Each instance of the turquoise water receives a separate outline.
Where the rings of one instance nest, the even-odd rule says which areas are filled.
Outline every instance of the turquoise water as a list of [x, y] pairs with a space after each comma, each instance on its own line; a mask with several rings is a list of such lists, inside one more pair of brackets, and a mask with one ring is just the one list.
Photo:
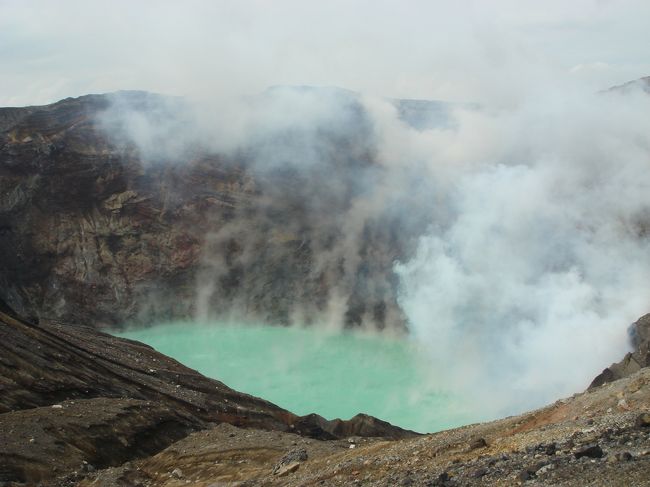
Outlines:
[[422, 432], [431, 432], [467, 423], [469, 419], [463, 412], [463, 402], [438, 387], [435, 373], [421, 351], [408, 340], [356, 333], [326, 333], [313, 328], [305, 329], [250, 325], [173, 323], [121, 332], [120, 336], [141, 341], [207, 376], [217, 379], [237, 390], [261, 397], [300, 415], [315, 412], [329, 419], [338, 418], [347, 419], [362, 411], [402, 427]]

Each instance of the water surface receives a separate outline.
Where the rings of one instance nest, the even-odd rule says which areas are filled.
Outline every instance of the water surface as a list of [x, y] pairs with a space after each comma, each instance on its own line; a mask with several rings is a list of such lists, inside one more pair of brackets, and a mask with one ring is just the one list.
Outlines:
[[300, 415], [315, 412], [329, 419], [337, 418], [348, 419], [361, 411], [405, 428], [423, 432], [434, 431], [467, 423], [469, 419], [461, 400], [440, 389], [436, 375], [422, 352], [410, 340], [356, 333], [327, 333], [314, 328], [307, 329], [276, 327], [260, 325], [240, 325], [181, 323], [172, 323], [122, 332], [120, 336], [141, 341], [207, 376], [217, 379], [237, 390], [261, 397]]

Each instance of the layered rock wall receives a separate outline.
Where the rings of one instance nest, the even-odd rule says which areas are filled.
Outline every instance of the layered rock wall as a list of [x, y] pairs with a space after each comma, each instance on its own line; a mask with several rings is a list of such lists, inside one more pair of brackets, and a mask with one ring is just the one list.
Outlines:
[[[298, 160], [272, 171], [260, 170], [260, 163], [283, 147], [283, 157], [299, 159], [307, 142], [302, 131], [284, 135], [283, 143], [266, 141], [228, 155], [196, 146], [187, 147], [172, 157], [147, 158], [136, 142], [115, 136], [120, 130], [106, 130], [105, 114], [115, 109], [116, 97], [138, 116], [174, 116], [156, 112], [165, 98], [143, 93], [113, 95], [90, 95], [41, 107], [0, 109], [0, 297], [24, 315], [101, 326], [187, 317], [256, 319], [279, 323], [337, 320], [347, 325], [404, 326], [404, 320], [396, 299], [397, 281], [391, 267], [414, 242], [418, 223], [404, 219], [399, 209], [367, 215], [350, 228], [351, 211], [366, 211], [359, 202], [359, 181], [374, 178], [379, 170], [373, 155], [372, 134], [357, 106], [350, 108], [346, 126], [318, 133], [318, 163], [303, 167]], [[164, 137], [174, 137], [173, 130]]]

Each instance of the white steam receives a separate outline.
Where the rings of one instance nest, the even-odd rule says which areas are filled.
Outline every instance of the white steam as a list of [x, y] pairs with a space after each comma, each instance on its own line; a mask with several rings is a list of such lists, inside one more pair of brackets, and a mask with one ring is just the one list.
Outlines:
[[[538, 84], [533, 94], [504, 110], [440, 104], [397, 103], [336, 89], [277, 88], [219, 109], [213, 105], [183, 106], [177, 119], [160, 123], [156, 109], [145, 116], [118, 104], [102, 118], [107, 129], [134, 142], [143, 160], [190, 159], [202, 151], [217, 153], [232, 161], [244, 160], [251, 192], [235, 205], [234, 216], [207, 229], [202, 267], [198, 277], [196, 312], [200, 319], [249, 316], [285, 323], [312, 323], [338, 328], [348, 325], [394, 329], [405, 321], [412, 337], [428, 350], [433, 374], [449, 389], [481, 405], [477, 414], [487, 417], [524, 410], [585, 388], [600, 369], [621, 358], [628, 346], [626, 327], [650, 308], [650, 99], [641, 89], [597, 94], [586, 91], [544, 90]], [[418, 123], [405, 119], [405, 105]]]
[[434, 368], [445, 371], [447, 386], [476, 400], [482, 413], [491, 416], [519, 411], [585, 388], [600, 369], [621, 358], [627, 347], [626, 326], [650, 308], [650, 116], [650, 98], [638, 92], [634, 96], [574, 94], [561, 98], [555, 93], [511, 111], [494, 115], [475, 113], [447, 138], [424, 134], [431, 139], [430, 177], [445, 182], [432, 189], [431, 197], [439, 200], [428, 234], [420, 239], [417, 255], [396, 267], [402, 286], [400, 300], [415, 339], [427, 344]]

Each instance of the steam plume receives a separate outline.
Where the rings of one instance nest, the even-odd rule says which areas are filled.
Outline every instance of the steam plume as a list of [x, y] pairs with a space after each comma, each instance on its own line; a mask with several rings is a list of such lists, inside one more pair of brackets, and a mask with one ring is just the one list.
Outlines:
[[648, 238], [650, 199], [650, 119], [642, 113], [649, 108], [649, 99], [638, 92], [631, 97], [574, 94], [570, 97], [547, 96], [505, 113], [461, 115], [459, 131], [433, 143], [435, 153], [448, 155], [431, 159], [431, 177], [444, 172], [446, 184], [433, 190], [444, 217], [432, 219], [428, 234], [420, 239], [416, 256], [396, 266], [402, 284], [401, 303], [409, 319], [410, 332], [430, 348], [433, 367], [444, 370], [449, 387], [480, 401], [482, 411], [494, 415], [519, 411], [585, 388], [598, 370], [621, 357], [627, 346], [626, 325], [647, 311], [650, 294], [650, 247]]
[[[507, 109], [420, 102], [398, 102], [359, 95], [342, 89], [276, 88], [231, 106], [233, 121], [189, 104], [181, 110], [183, 123], [157, 124], [118, 105], [105, 116], [113, 133], [127, 134], [146, 160], [156, 163], [161, 154], [179, 155], [178, 147], [201, 147], [230, 161], [243, 161], [254, 187], [231, 220], [216, 223], [209, 232], [197, 294], [197, 317], [247, 316], [274, 322], [325, 325], [337, 328], [353, 324], [375, 329], [407, 327], [412, 337], [428, 348], [432, 368], [454, 392], [481, 400], [482, 414], [495, 415], [524, 409], [585, 387], [596, 372], [618, 358], [627, 347], [626, 325], [648, 309], [650, 254], [647, 235], [650, 206], [650, 142], [649, 97], [641, 90], [602, 94], [555, 91], [522, 101]], [[163, 146], [170, 126], [175, 128], [171, 147]], [[139, 128], [120, 132], [115, 126]]]

